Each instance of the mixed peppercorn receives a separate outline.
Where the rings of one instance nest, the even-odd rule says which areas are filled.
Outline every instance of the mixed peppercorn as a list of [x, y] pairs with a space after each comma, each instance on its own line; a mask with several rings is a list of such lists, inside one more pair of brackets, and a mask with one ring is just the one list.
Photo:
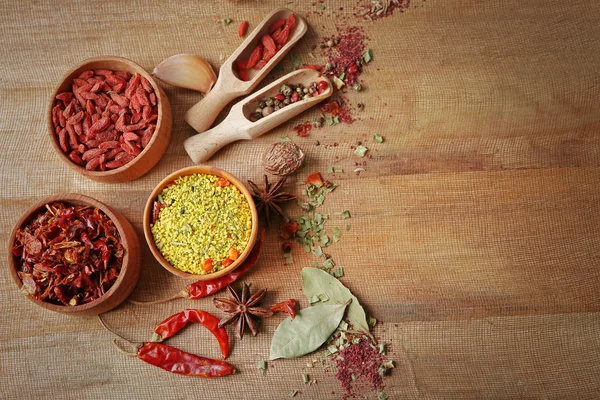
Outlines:
[[254, 122], [275, 112], [289, 105], [297, 102], [301, 100], [306, 100], [319, 95], [325, 92], [329, 86], [328, 82], [324, 80], [317, 82], [312, 82], [307, 88], [302, 84], [283, 84], [280, 88], [279, 93], [274, 96], [265, 98], [259, 101], [256, 109], [250, 116], [251, 121]]

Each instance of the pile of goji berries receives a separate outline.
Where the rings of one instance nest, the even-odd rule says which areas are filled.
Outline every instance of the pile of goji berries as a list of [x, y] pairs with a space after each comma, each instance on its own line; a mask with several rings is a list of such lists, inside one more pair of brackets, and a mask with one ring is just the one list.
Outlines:
[[150, 82], [142, 76], [123, 71], [115, 71], [99, 69], [85, 71], [72, 81], [72, 91], [60, 93], [56, 97], [56, 102], [52, 110], [52, 121], [61, 149], [74, 163], [94, 171], [103, 171], [122, 167], [139, 155], [152, 139], [158, 117], [157, 97]]
[[247, 70], [252, 69], [261, 70], [273, 56], [286, 44], [289, 39], [290, 34], [296, 23], [295, 15], [291, 14], [287, 19], [279, 19], [270, 26], [269, 30], [269, 34], [266, 34], [261, 37], [261, 42], [256, 46], [248, 59], [238, 61], [234, 64], [234, 68], [237, 72], [240, 79], [247, 81], [249, 80]]

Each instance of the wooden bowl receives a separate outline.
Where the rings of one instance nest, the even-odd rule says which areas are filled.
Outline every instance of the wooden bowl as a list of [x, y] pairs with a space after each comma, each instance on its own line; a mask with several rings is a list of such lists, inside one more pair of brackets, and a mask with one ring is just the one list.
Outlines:
[[63, 306], [37, 300], [30, 296], [26, 296], [36, 304], [50, 310], [63, 313], [82, 315], [97, 315], [115, 308], [127, 298], [133, 290], [140, 276], [141, 260], [141, 252], [139, 240], [134, 229], [127, 219], [118, 212], [111, 209], [99, 201], [80, 194], [58, 194], [42, 199], [29, 208], [16, 224], [9, 238], [8, 262], [12, 277], [20, 289], [23, 284], [17, 273], [19, 261], [12, 253], [12, 248], [15, 242], [16, 231], [27, 224], [41, 212], [45, 211], [45, 204], [56, 202], [62, 202], [72, 205], [87, 205], [98, 208], [103, 212], [115, 223], [121, 238], [121, 242], [125, 250], [122, 268], [116, 281], [110, 289], [101, 297], [89, 303], [76, 306]]
[[[111, 183], [131, 181], [143, 175], [156, 165], [166, 150], [170, 141], [172, 124], [172, 116], [170, 104], [164, 92], [151, 76], [142, 67], [130, 60], [119, 57], [107, 56], [86, 59], [78, 64], [64, 75], [62, 80], [52, 94], [47, 111], [47, 126], [54, 149], [61, 159], [71, 168], [92, 180]], [[150, 82], [157, 96], [158, 114], [155, 131], [151, 140], [144, 150], [132, 161], [120, 168], [104, 171], [90, 171], [81, 166], [74, 163], [69, 158], [61, 149], [52, 122], [52, 109], [55, 104], [57, 94], [70, 90], [73, 79], [79, 76], [84, 70], [107, 69], [140, 74]]]
[[[168, 271], [180, 277], [197, 280], [208, 280], [220, 277], [230, 273], [238, 267], [247, 257], [251, 251], [258, 233], [258, 213], [252, 196], [246, 187], [235, 177], [226, 171], [208, 166], [199, 165], [181, 169], [172, 173], [162, 180], [152, 192], [147, 202], [144, 210], [143, 221], [144, 234], [147, 242], [152, 253], [159, 263]], [[237, 259], [230, 265], [222, 270], [205, 275], [193, 274], [182, 271], [174, 267], [165, 259], [156, 246], [154, 240], [150, 227], [153, 204], [160, 192], [170, 183], [182, 176], [191, 175], [195, 174], [210, 174], [225, 178], [235, 185], [245, 197], [248, 202], [252, 216], [252, 223], [251, 234], [247, 246]]]

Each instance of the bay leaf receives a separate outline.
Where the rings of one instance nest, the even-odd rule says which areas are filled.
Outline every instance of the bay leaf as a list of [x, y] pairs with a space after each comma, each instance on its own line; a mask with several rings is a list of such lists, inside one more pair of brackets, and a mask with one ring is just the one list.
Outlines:
[[367, 322], [365, 312], [358, 300], [340, 281], [326, 272], [320, 269], [307, 267], [302, 269], [303, 289], [305, 294], [309, 299], [313, 296], [318, 296], [324, 293], [329, 297], [331, 302], [342, 304], [351, 299], [352, 301], [348, 308], [347, 316], [349, 321], [353, 326], [355, 330], [363, 331], [369, 334], [369, 326]]
[[294, 319], [287, 318], [282, 321], [275, 331], [272, 340], [270, 351], [270, 360], [274, 360], [280, 358], [295, 358], [312, 352], [319, 348], [331, 335], [337, 328], [344, 315], [345, 308], [353, 301], [349, 299], [344, 304], [325, 305], [320, 305], [302, 309], [298, 311]]

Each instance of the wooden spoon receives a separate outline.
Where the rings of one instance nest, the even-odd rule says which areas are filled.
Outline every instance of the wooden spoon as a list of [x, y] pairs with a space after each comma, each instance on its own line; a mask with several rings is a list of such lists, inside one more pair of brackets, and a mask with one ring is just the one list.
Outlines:
[[[249, 140], [257, 137], [279, 125], [332, 95], [333, 89], [330, 82], [317, 71], [310, 69], [300, 69], [286, 75], [250, 96], [234, 105], [226, 118], [217, 126], [203, 133], [197, 134], [187, 139], [184, 143], [185, 148], [188, 154], [195, 163], [206, 161], [221, 148], [228, 144], [238, 140]], [[303, 84], [306, 88], [313, 82], [326, 81], [329, 87], [321, 94], [289, 105], [255, 122], [250, 121], [249, 117], [253, 114], [260, 100], [278, 94], [282, 84]]]
[[286, 19], [294, 12], [286, 8], [281, 8], [270, 13], [252, 32], [231, 56], [225, 62], [220, 69], [218, 78], [214, 86], [208, 94], [199, 102], [186, 112], [184, 118], [197, 132], [204, 132], [210, 127], [222, 109], [232, 100], [240, 96], [250, 93], [258, 84], [289, 51], [307, 31], [307, 23], [295, 13], [296, 25], [292, 30], [288, 41], [262, 69], [258, 70], [252, 69], [248, 70], [249, 81], [242, 81], [233, 70], [233, 65], [237, 60], [247, 60], [257, 44], [261, 43], [261, 37], [269, 32], [271, 25], [279, 19]]

